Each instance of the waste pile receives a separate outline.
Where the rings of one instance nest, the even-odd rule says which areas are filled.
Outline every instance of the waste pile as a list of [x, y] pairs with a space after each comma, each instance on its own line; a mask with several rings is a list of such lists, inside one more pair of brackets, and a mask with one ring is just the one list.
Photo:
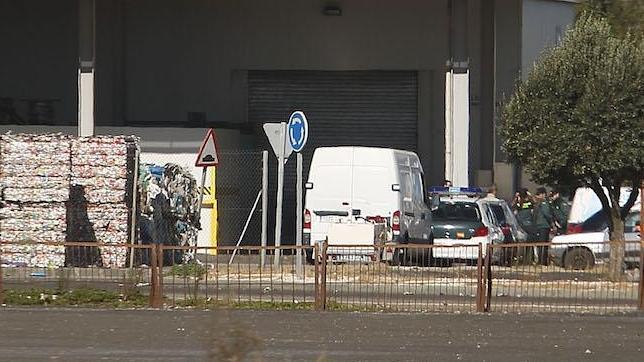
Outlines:
[[2, 263], [19, 266], [50, 267], [64, 266], [65, 260], [65, 247], [56, 245], [43, 245], [43, 243], [62, 242], [66, 240], [66, 203], [69, 198], [70, 176], [70, 153], [71, 141], [68, 136], [58, 134], [44, 135], [7, 134], [0, 136], [0, 242], [20, 242], [24, 245], [1, 244]]
[[134, 137], [112, 136], [101, 136], [76, 138], [58, 134], [41, 135], [8, 134], [0, 136], [0, 242], [25, 243], [21, 245], [3, 243], [1, 251], [3, 264], [43, 267], [56, 267], [66, 265], [82, 266], [89, 264], [96, 264], [108, 267], [125, 267], [127, 250], [123, 248], [105, 247], [92, 251], [97, 256], [80, 261], [69, 247], [66, 255], [64, 246], [41, 245], [48, 242], [98, 242], [112, 244], [124, 244], [128, 242], [131, 229], [131, 208], [133, 197], [135, 164], [138, 156], [138, 139]]
[[[199, 226], [198, 206], [199, 202], [199, 191], [196, 180], [188, 170], [176, 164], [169, 163], [163, 166], [148, 164], [141, 165], [139, 178], [141, 187], [140, 197], [141, 203], [141, 221], [140, 225], [141, 239], [144, 244], [155, 243], [168, 245], [189, 246], [196, 245]], [[174, 253], [175, 259], [180, 255]]]

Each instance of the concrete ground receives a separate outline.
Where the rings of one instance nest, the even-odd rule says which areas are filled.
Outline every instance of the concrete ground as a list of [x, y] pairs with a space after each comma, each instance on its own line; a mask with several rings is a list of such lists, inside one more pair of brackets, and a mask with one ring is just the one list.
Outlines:
[[153, 361], [211, 361], [240, 360], [263, 361], [430, 361], [460, 360], [493, 361], [604, 361], [608, 360], [641, 361], [644, 354], [644, 314], [609, 316], [546, 314], [390, 314], [334, 312], [226, 310], [208, 311], [106, 310], [78, 309], [32, 309], [0, 308], [0, 361], [45, 360], [83, 361], [94, 360]]

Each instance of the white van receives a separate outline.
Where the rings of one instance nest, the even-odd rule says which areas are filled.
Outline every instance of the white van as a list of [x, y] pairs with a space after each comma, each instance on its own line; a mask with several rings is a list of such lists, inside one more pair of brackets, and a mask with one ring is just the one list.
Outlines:
[[395, 241], [405, 243], [431, 243], [431, 212], [426, 202], [423, 170], [417, 154], [412, 152], [383, 148], [351, 147], [322, 147], [315, 150], [310, 168], [306, 191], [304, 218], [304, 241], [312, 245], [327, 239], [330, 226], [334, 224], [373, 221], [387, 224], [387, 241]]
[[[607, 223], [606, 215], [602, 214], [602, 206], [599, 199], [593, 190], [589, 188], [582, 187], [576, 189], [568, 219], [567, 234], [581, 233], [586, 232], [597, 232], [602, 230]], [[621, 187], [619, 203], [621, 207], [626, 203], [633, 190], [631, 187]], [[631, 211], [638, 211], [640, 208], [641, 198], [641, 194], [639, 193]], [[603, 188], [606, 195], [608, 196], [607, 188]]]

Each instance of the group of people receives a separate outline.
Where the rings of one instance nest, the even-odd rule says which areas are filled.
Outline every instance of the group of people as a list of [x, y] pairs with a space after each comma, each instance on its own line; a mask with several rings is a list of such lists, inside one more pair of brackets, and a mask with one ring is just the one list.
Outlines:
[[[539, 187], [534, 195], [529, 192], [527, 188], [524, 188], [515, 193], [514, 198], [511, 203], [511, 207], [516, 216], [518, 222], [522, 228], [528, 235], [528, 242], [550, 242], [553, 236], [566, 232], [569, 210], [569, 205], [561, 196], [559, 191], [555, 190], [548, 192], [545, 187]], [[548, 265], [548, 246], [537, 246], [538, 262], [543, 265]], [[491, 185], [487, 191], [489, 196], [496, 197], [497, 191], [496, 185]], [[451, 187], [453, 183], [449, 180], [444, 180], [443, 187]]]
[[[549, 242], [554, 235], [565, 232], [567, 225], [567, 221], [569, 210], [568, 205], [563, 199], [558, 191], [551, 191], [549, 194], [544, 187], [539, 187], [534, 195], [524, 188], [517, 192], [512, 202], [512, 207], [516, 215], [517, 220], [521, 226], [528, 234], [528, 242]], [[547, 246], [542, 246], [538, 248], [538, 261], [543, 265], [547, 265], [548, 261], [548, 250]]]

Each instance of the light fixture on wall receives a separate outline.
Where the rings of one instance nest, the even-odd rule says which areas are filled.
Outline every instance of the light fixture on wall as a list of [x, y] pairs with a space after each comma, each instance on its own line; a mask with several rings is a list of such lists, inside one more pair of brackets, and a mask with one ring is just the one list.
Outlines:
[[327, 16], [341, 16], [342, 14], [342, 10], [340, 6], [338, 5], [333, 5], [329, 4], [324, 6], [323, 10], [323, 14]]

